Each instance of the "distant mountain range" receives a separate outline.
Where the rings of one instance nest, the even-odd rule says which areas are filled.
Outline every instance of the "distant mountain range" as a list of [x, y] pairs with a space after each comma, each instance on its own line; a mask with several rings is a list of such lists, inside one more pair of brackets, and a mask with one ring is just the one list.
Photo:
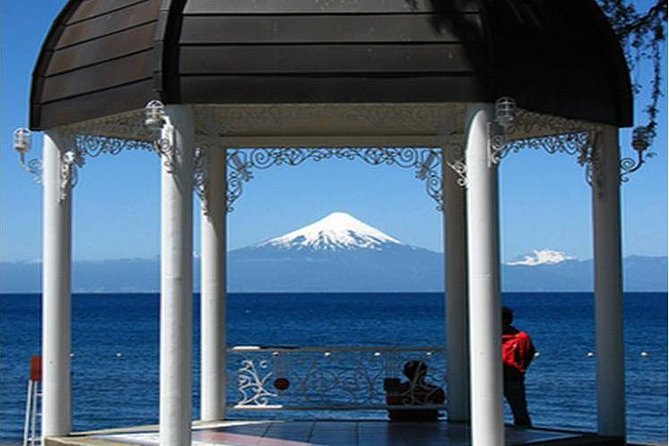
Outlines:
[[[343, 212], [337, 212], [305, 227], [255, 245], [228, 252], [228, 289], [232, 292], [306, 292], [329, 291], [347, 292], [442, 291], [444, 286], [444, 259], [442, 254], [406, 244], [374, 228]], [[538, 250], [502, 265], [502, 286], [504, 291], [591, 291], [593, 287], [593, 260], [576, 260], [560, 251]], [[156, 292], [159, 288], [159, 258], [98, 261], [81, 261], [73, 263], [73, 288], [75, 292]], [[624, 285], [626, 291], [667, 291], [667, 257], [630, 256], [624, 259]], [[0, 293], [39, 292], [41, 285], [41, 264], [33, 262], [2, 262], [0, 266]], [[199, 261], [194, 261], [195, 288], [199, 289]]]

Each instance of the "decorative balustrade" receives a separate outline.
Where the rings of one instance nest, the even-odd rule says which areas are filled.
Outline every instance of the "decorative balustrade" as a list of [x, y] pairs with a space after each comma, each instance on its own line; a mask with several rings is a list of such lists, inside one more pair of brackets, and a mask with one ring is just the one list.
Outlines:
[[[228, 349], [229, 406], [234, 409], [259, 410], [285, 409], [294, 410], [375, 410], [387, 409], [386, 397], [389, 391], [393, 396], [391, 404], [413, 409], [445, 408], [444, 403], [432, 396], [446, 389], [446, 362], [444, 349], [440, 347], [354, 347], [239, 347]], [[419, 361], [428, 367], [424, 382], [417, 377], [410, 381], [403, 373], [403, 369], [410, 361]]]

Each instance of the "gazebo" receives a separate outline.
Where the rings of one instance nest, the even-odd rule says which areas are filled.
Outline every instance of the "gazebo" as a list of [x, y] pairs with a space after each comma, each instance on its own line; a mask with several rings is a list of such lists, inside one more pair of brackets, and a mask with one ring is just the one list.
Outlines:
[[[626, 61], [608, 21], [594, 0], [533, 1], [455, 0], [70, 0], [53, 24], [36, 64], [32, 86], [30, 129], [45, 132], [42, 165], [29, 165], [42, 176], [44, 191], [43, 308], [43, 437], [71, 434], [70, 340], [71, 336], [71, 199], [86, 159], [136, 149], [155, 151], [162, 159], [160, 367], [160, 445], [175, 446], [191, 445], [192, 299], [192, 215], [194, 190], [202, 200], [202, 314], [201, 420], [225, 419], [226, 345], [226, 215], [257, 167], [280, 163], [296, 164], [311, 157], [357, 157], [373, 164], [388, 163], [414, 168], [444, 216], [445, 239], [449, 421], [471, 421], [472, 444], [483, 446], [503, 444], [502, 367], [500, 360], [500, 275], [497, 172], [502, 157], [529, 146], [574, 155], [585, 167], [592, 190], [595, 268], [598, 433], [624, 443], [625, 425], [619, 184], [622, 172], [617, 131], [632, 124], [632, 95]], [[29, 132], [16, 132], [16, 147], [24, 158], [29, 145]]]

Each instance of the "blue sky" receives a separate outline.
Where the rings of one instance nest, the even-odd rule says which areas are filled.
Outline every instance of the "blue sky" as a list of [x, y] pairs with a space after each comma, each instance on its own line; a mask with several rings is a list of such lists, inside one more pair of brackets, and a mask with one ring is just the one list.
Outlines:
[[[358, 218], [407, 243], [443, 252], [443, 219], [412, 170], [389, 166], [373, 167], [358, 161], [307, 162], [299, 167], [279, 167], [257, 172], [254, 179], [245, 185], [244, 193], [229, 216], [228, 244], [231, 249], [258, 242], [310, 223], [334, 211], [347, 211]], [[11, 135], [15, 128], [27, 125], [31, 72], [43, 39], [65, 0], [9, 0], [2, 4], [2, 46], [0, 130], [0, 252], [2, 261], [31, 261], [41, 258], [42, 222], [42, 189], [20, 167], [11, 143]], [[572, 156], [526, 151], [504, 158], [500, 170], [501, 243], [503, 261], [515, 258], [536, 249], [553, 249], [581, 259], [592, 258], [590, 186], [584, 181], [584, 171]], [[73, 252], [75, 260], [155, 257], [159, 254], [160, 163], [154, 154], [125, 152], [118, 156], [90, 159], [81, 172], [74, 196], [73, 219]], [[667, 255], [667, 112], [664, 100], [660, 117], [660, 135], [651, 150], [658, 154], [622, 187], [624, 255]], [[41, 157], [41, 134], [34, 134], [32, 157]], [[199, 253], [199, 214], [195, 212], [195, 250]], [[623, 136], [623, 154], [630, 154], [628, 135], [626, 131]], [[648, 67], [640, 67], [633, 75], [646, 80]], [[637, 100], [637, 108], [643, 107], [643, 100]]]

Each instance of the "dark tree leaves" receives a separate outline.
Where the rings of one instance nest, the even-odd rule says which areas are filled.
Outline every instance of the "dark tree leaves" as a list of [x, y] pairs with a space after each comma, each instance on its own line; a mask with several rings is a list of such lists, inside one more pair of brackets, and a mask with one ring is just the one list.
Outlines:
[[666, 39], [667, 11], [667, 0], [656, 0], [649, 8], [645, 9], [627, 0], [597, 0], [611, 22], [625, 52], [631, 72], [634, 72], [634, 68], [642, 64], [650, 64], [652, 68], [651, 84], [645, 87], [641, 85], [639, 79], [634, 79], [634, 89], [637, 94], [645, 88], [649, 88], [650, 102], [644, 107], [647, 122], [643, 126], [648, 145], [654, 139], [657, 133], [657, 121], [659, 100], [664, 94], [662, 84], [662, 53]]

